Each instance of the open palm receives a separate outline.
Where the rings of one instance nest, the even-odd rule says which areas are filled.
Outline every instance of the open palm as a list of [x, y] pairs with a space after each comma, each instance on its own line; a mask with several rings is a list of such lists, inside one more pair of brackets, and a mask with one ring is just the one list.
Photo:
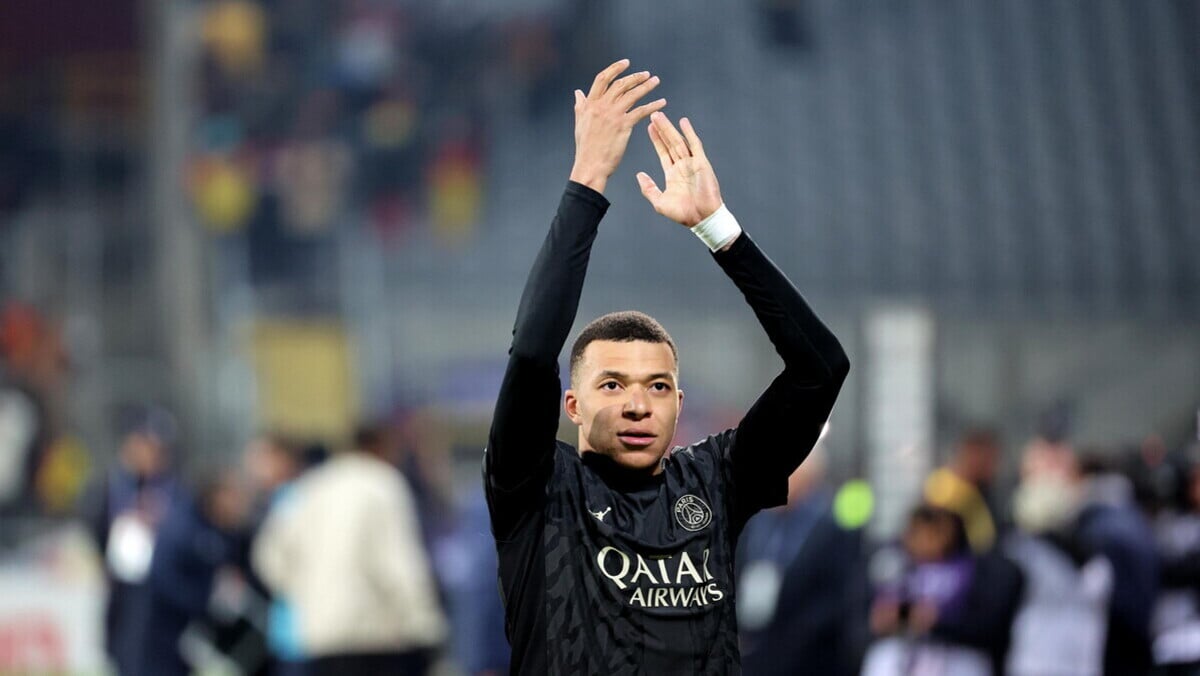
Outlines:
[[687, 227], [692, 227], [717, 210], [722, 203], [718, 181], [698, 136], [687, 117], [680, 120], [681, 134], [664, 114], [657, 112], [652, 115], [648, 131], [664, 172], [665, 188], [660, 190], [652, 178], [644, 172], [638, 172], [637, 178], [643, 194], [658, 213]]

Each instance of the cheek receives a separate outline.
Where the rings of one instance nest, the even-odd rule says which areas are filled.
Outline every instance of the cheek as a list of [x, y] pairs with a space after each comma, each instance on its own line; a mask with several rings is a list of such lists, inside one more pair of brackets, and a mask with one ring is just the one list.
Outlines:
[[672, 396], [664, 399], [656, 408], [656, 413], [666, 426], [673, 429], [676, 425], [680, 409], [680, 404], [677, 397]]
[[621, 419], [621, 406], [614, 404], [596, 408], [590, 409], [590, 415], [585, 415], [584, 420], [584, 426], [596, 430], [607, 430], [615, 428], [616, 422]]
[[604, 415], [605, 408], [603, 400], [593, 396], [581, 396], [577, 398], [577, 405], [576, 409], [579, 420], [577, 424], [585, 431], [598, 424], [598, 419]]
[[607, 452], [611, 450], [616, 442], [615, 437], [618, 426], [622, 419], [620, 406], [608, 406], [595, 411], [592, 415], [585, 418], [581, 427], [581, 431], [594, 450], [602, 452]]

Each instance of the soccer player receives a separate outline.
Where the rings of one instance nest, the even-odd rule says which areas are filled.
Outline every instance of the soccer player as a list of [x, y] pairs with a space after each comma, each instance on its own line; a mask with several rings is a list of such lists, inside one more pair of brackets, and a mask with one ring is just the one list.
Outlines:
[[[845, 353], [781, 271], [762, 253], [723, 205], [716, 178], [696, 132], [686, 118], [680, 121], [682, 133], [660, 111], [666, 100], [637, 105], [659, 82], [645, 72], [620, 77], [630, 63], [622, 59], [598, 74], [588, 94], [575, 91], [575, 163], [555, 218], [524, 288], [485, 457], [484, 479], [499, 557], [499, 574], [514, 674], [731, 674], [740, 672], [733, 595], [734, 546], [747, 519], [759, 510], [785, 503], [789, 476], [813, 447], [849, 369]], [[557, 361], [575, 317], [593, 241], [609, 201], [601, 194], [624, 154], [633, 126], [650, 115], [649, 135], [665, 172], [665, 190], [644, 173], [637, 174], [641, 190], [657, 212], [691, 229], [710, 247], [717, 262], [743, 294], [784, 362], [784, 369], [735, 428], [668, 452], [682, 402], [675, 343], [659, 323], [644, 314], [626, 311], [602, 316], [587, 326], [575, 342], [570, 355], [570, 386], [562, 400], [567, 415], [578, 428], [578, 448], [556, 440], [561, 389]]]

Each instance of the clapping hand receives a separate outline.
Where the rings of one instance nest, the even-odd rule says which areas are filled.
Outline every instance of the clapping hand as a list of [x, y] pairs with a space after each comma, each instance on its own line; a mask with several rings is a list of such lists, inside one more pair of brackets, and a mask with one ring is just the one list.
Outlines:
[[663, 98], [638, 106], [634, 105], [659, 85], [659, 78], [645, 71], [618, 78], [629, 66], [629, 59], [623, 59], [612, 64], [597, 75], [587, 95], [580, 90], [575, 90], [575, 160], [570, 179], [603, 193], [608, 179], [616, 169], [624, 154], [634, 126], [653, 112], [660, 110], [667, 104]]
[[655, 112], [651, 117], [648, 131], [665, 175], [665, 189], [661, 190], [652, 178], [644, 172], [638, 172], [637, 177], [642, 193], [659, 214], [690, 228], [715, 212], [722, 205], [719, 184], [699, 138], [689, 120], [685, 118], [680, 119], [681, 134], [663, 112]]

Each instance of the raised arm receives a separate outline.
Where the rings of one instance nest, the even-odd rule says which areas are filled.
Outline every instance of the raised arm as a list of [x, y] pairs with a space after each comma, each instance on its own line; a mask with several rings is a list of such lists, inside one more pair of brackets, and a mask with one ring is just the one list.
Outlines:
[[558, 374], [558, 357], [575, 318], [593, 240], [609, 202], [601, 194], [623, 156], [634, 124], [665, 105], [664, 98], [634, 108], [637, 102], [658, 86], [658, 78], [644, 72], [617, 78], [629, 65], [628, 60], [621, 60], [598, 73], [589, 93], [575, 91], [575, 163], [556, 215], [527, 280], [517, 314], [509, 360], [496, 405], [484, 465], [485, 481], [495, 534], [502, 538], [528, 513], [537, 508], [553, 463], [561, 387]]
[[817, 317], [794, 286], [742, 230], [721, 200], [718, 182], [694, 128], [685, 117], [680, 122], [681, 134], [664, 114], [655, 114], [648, 131], [666, 175], [666, 189], [661, 191], [646, 173], [637, 174], [643, 193], [658, 212], [693, 230], [713, 250], [715, 259], [745, 297], [784, 363], [784, 370], [754, 404], [739, 425], [727, 450], [731, 468], [735, 516], [742, 522], [759, 509], [785, 503], [788, 476], [804, 460], [816, 442], [849, 369], [849, 361], [836, 338]]
[[738, 426], [729, 452], [734, 482], [735, 511], [743, 521], [760, 509], [776, 506], [787, 502], [787, 478], [805, 459], [817, 441], [849, 370], [849, 361], [837, 340], [814, 313], [794, 286], [749, 237], [742, 235], [728, 249], [715, 253], [717, 261], [742, 292], [784, 363], [784, 369], [751, 407]]

